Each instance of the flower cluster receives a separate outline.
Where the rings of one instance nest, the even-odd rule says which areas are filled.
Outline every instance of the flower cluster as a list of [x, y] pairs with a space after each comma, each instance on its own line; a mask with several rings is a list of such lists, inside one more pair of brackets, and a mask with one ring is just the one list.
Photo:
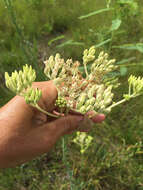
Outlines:
[[33, 81], [35, 81], [36, 77], [36, 73], [34, 69], [31, 68], [33, 67], [26, 65], [24, 66], [23, 67], [23, 71], [16, 72], [18, 71], [13, 72], [11, 76], [6, 72], [5, 73], [6, 86], [12, 91], [17, 94], [24, 94], [25, 90], [31, 86]]
[[80, 153], [83, 154], [85, 154], [83, 153], [87, 150], [91, 143], [93, 139], [94, 138], [90, 136], [85, 133], [83, 133], [77, 132], [77, 134], [76, 138], [73, 139], [73, 142], [78, 145], [80, 146]]
[[[95, 53], [95, 49], [93, 45], [89, 50], [87, 48], [83, 53], [83, 63], [81, 64], [77, 61], [70, 59], [66, 61], [57, 53], [55, 57], [50, 55], [49, 59], [44, 62], [45, 66], [44, 72], [48, 78], [53, 81], [58, 91], [58, 97], [56, 101], [56, 105], [59, 109], [61, 114], [53, 114], [46, 111], [41, 108], [38, 103], [42, 95], [42, 91], [38, 89], [32, 88], [32, 82], [34, 82], [36, 77], [36, 72], [32, 67], [27, 65], [23, 67], [23, 70], [18, 72], [17, 71], [13, 72], [11, 76], [6, 72], [5, 74], [6, 86], [12, 91], [16, 94], [24, 97], [26, 102], [27, 103], [36, 108], [42, 112], [52, 117], [58, 117], [68, 113], [69, 110], [77, 111], [84, 114], [90, 111], [94, 111], [94, 113], [106, 113], [110, 112], [112, 108], [131, 99], [143, 94], [143, 78], [137, 77], [131, 75], [128, 80], [129, 86], [128, 93], [123, 95], [123, 99], [118, 102], [113, 102], [113, 95], [112, 89], [118, 87], [118, 78], [112, 77], [109, 73], [117, 69], [117, 66], [113, 63], [115, 63], [115, 59], [108, 60], [108, 53], [101, 52], [96, 59]], [[84, 133], [77, 132], [77, 136], [73, 141], [80, 146], [82, 155], [92, 142], [92, 137], [87, 135]], [[84, 72], [81, 72], [81, 68], [84, 68]]]
[[134, 77], [136, 76], [131, 75], [128, 80], [129, 85], [129, 89], [128, 94], [124, 94], [123, 97], [124, 95], [125, 100], [128, 100], [134, 97], [136, 97], [143, 93], [143, 78], [139, 77]]
[[[56, 102], [57, 107], [62, 108], [61, 110], [66, 113], [69, 109], [80, 112], [84, 114], [90, 111], [95, 111], [95, 113], [105, 113], [110, 112], [112, 108], [122, 103], [143, 93], [143, 79], [140, 77], [136, 77], [131, 75], [128, 80], [129, 84], [129, 89], [128, 94], [124, 94], [122, 100], [116, 103], [113, 102], [113, 95], [112, 89], [119, 85], [117, 78], [111, 77], [110, 73], [118, 68], [117, 67], [114, 63], [115, 63], [115, 59], [109, 59], [107, 53], [102, 52], [96, 57], [95, 53], [96, 53], [94, 46], [90, 48], [83, 51], [83, 63], [69, 59], [66, 61], [57, 53], [55, 57], [51, 55], [48, 60], [44, 61], [45, 67], [44, 72], [49, 79], [54, 81], [54, 83], [58, 91], [58, 98]], [[34, 69], [29, 65], [24, 66], [22, 71], [16, 72], [18, 71], [13, 72], [11, 76], [6, 72], [5, 75], [6, 85], [10, 90], [19, 95], [24, 97], [27, 103], [33, 106], [47, 114], [50, 114], [43, 110], [38, 106], [38, 102], [41, 98], [42, 94], [41, 90], [32, 88], [32, 82], [34, 82], [36, 77], [36, 73]], [[81, 68], [84, 68], [84, 72], [81, 72]], [[55, 115], [51, 114], [51, 116], [55, 117]]]
[[48, 115], [53, 117], [57, 117], [57, 116], [47, 112], [40, 107], [39, 108], [38, 102], [40, 99], [42, 95], [42, 91], [40, 89], [32, 87], [32, 83], [35, 81], [36, 77], [36, 73], [35, 71], [31, 66], [25, 65], [24, 67], [23, 65], [23, 70], [20, 70], [18, 73], [17, 71], [13, 72], [11, 76], [6, 72], [5, 73], [5, 79], [7, 88], [8, 88], [16, 94], [24, 97], [27, 104], [31, 104], [30, 105], [37, 108], [38, 110], [43, 112]]
[[56, 101], [56, 105], [60, 108], [65, 108], [67, 105], [67, 103], [65, 99], [59, 96]]
[[[71, 58], [66, 61], [61, 58], [59, 54], [56, 54], [56, 56], [50, 56], [50, 58], [44, 62], [45, 64], [45, 68], [44, 72], [48, 78], [53, 80], [57, 88], [59, 96], [64, 98], [67, 102], [67, 106], [75, 110], [84, 114], [85, 113], [91, 110], [95, 110], [97, 112], [101, 112], [103, 113], [108, 111], [106, 109], [108, 105], [112, 104], [113, 93], [111, 92], [113, 87], [113, 81], [116, 86], [118, 83], [117, 79], [110, 78], [106, 79], [106, 75], [118, 67], [114, 65], [115, 59], [108, 60], [108, 54], [103, 52], [100, 53], [96, 60], [95, 57], [95, 49], [93, 45], [89, 50], [87, 48], [83, 53], [83, 64], [80, 64], [78, 61], [73, 62]], [[84, 66], [84, 74], [80, 70], [80, 66]], [[91, 65], [89, 70], [87, 64]], [[87, 77], [83, 77], [85, 72], [86, 76]], [[95, 97], [96, 94], [96, 99]]]

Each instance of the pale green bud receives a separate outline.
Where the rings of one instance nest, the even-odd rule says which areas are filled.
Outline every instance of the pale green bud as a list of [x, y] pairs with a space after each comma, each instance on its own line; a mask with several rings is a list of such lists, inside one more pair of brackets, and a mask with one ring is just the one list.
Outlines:
[[97, 101], [98, 99], [102, 99], [104, 91], [104, 85], [99, 85], [96, 93], [96, 97]]
[[112, 98], [110, 97], [107, 98], [109, 99], [104, 100], [104, 103], [105, 107], [111, 103], [112, 102]]
[[98, 58], [103, 57], [104, 53], [104, 51], [102, 51], [101, 53], [100, 51]]
[[88, 57], [86, 58], [88, 62], [92, 61], [95, 57], [96, 56], [88, 55], [90, 56], [86, 56]]
[[31, 104], [30, 103], [29, 97], [25, 96], [25, 100], [27, 104]]
[[110, 60], [109, 60], [106, 65], [106, 66], [113, 65], [114, 64], [116, 60], [114, 59]]
[[16, 75], [13, 71], [11, 77], [14, 81], [16, 77]]
[[85, 110], [86, 110], [86, 112], [93, 110], [93, 106], [92, 105], [88, 105], [90, 106], [87, 106]]
[[23, 86], [20, 80], [17, 84], [17, 93], [19, 93], [23, 90]]
[[26, 92], [27, 95], [30, 96], [33, 90], [32, 86], [31, 88], [29, 88]]
[[96, 50], [95, 51], [95, 47], [93, 45], [89, 50], [89, 54], [94, 55]]
[[39, 94], [39, 89], [36, 88], [35, 92], [34, 103], [36, 104], [39, 100], [40, 99]]
[[93, 137], [88, 135], [85, 140], [86, 145], [87, 145], [88, 147], [93, 139]]
[[87, 107], [83, 106], [78, 110], [82, 113], [86, 113], [86, 108]]
[[95, 102], [94, 106], [97, 110], [100, 106], [98, 101], [96, 101], [96, 104]]
[[83, 60], [86, 64], [88, 61], [88, 59], [86, 55], [84, 57], [83, 55]]
[[85, 55], [89, 54], [88, 53], [88, 49], [85, 49], [83, 53]]
[[10, 88], [14, 93], [16, 91], [16, 87], [14, 83], [13, 84], [12, 80], [9, 81]]
[[106, 113], [110, 113], [111, 112], [111, 108], [107, 108], [104, 110]]
[[103, 110], [105, 109], [105, 105], [101, 105], [100, 109]]
[[95, 85], [91, 87], [88, 92], [88, 97], [91, 98], [92, 98], [95, 93], [97, 88], [98, 88], [97, 85]]
[[33, 88], [30, 96], [29, 99], [32, 103], [35, 99], [35, 94], [36, 96], [35, 91]]
[[82, 155], [85, 151], [85, 149], [81, 148], [80, 152]]
[[86, 95], [87, 97], [86, 93], [82, 93], [80, 97], [78, 98], [77, 102], [77, 106], [76, 106], [78, 110], [82, 105], [83, 105], [86, 99]]
[[28, 73], [29, 69], [30, 69], [27, 64], [24, 66], [23, 67], [23, 71], [24, 73]]
[[85, 104], [86, 107], [90, 105], [96, 104], [95, 103], [95, 98], [93, 96], [92, 98], [88, 99]]
[[42, 90], [39, 90], [39, 100], [42, 96]]
[[24, 78], [23, 84], [24, 88], [27, 88], [29, 84], [27, 80], [25, 79]]
[[64, 97], [58, 96], [57, 100], [56, 101], [55, 105], [62, 108], [67, 106], [67, 102]]
[[106, 102], [109, 98], [113, 98], [113, 93], [111, 93], [111, 91], [112, 87], [109, 86], [104, 92], [104, 101]]
[[137, 88], [137, 92], [140, 92], [143, 88], [143, 86], [142, 85], [138, 85]]
[[55, 57], [55, 59], [57, 62], [60, 58], [60, 54], [58, 52]]
[[5, 84], [6, 82], [6, 87], [9, 88], [10, 88], [10, 80], [6, 80]]
[[5, 80], [9, 80], [10, 78], [9, 74], [7, 73], [9, 72], [5, 72]]
[[[19, 76], [22, 78], [23, 72], [21, 70], [19, 71]], [[18, 75], [18, 74], [14, 73], [16, 75]]]

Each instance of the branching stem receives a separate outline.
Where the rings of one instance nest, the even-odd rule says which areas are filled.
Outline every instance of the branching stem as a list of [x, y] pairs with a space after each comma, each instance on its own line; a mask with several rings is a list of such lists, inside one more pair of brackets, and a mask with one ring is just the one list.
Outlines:
[[[114, 104], [113, 104], [106, 109], [112, 109], [112, 108], [117, 106], [127, 101], [128, 101], [128, 100], [124, 98], [125, 99], [123, 99], [118, 102]], [[133, 94], [129, 96], [131, 97], [129, 98], [134, 98], [142, 94]]]
[[35, 105], [31, 105], [36, 108], [40, 111], [47, 115], [51, 116], [52, 117], [58, 118], [60, 117], [56, 115], [48, 112], [43, 109], [37, 104]]

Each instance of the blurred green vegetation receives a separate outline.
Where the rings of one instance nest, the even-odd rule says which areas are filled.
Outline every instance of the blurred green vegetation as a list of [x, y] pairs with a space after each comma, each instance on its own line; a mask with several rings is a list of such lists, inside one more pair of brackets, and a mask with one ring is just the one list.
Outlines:
[[[115, 92], [115, 100], [120, 99], [124, 91], [125, 93], [127, 86], [127, 79], [130, 74], [143, 76], [143, 27], [142, 23], [143, 17], [143, 5], [141, 1], [137, 0], [81, 0], [19, 0], [1, 0], [0, 5], [0, 105], [5, 104], [13, 95], [5, 88], [3, 75], [5, 71], [11, 72], [15, 69], [19, 69], [25, 64], [31, 64], [36, 70], [38, 74], [37, 80], [46, 80], [42, 73], [43, 66], [42, 61], [52, 54], [59, 52], [66, 58], [72, 57], [81, 61], [83, 49], [87, 48], [94, 44], [97, 48], [97, 53], [102, 50], [108, 52], [111, 58], [115, 58], [119, 67], [119, 72], [114, 74], [120, 77], [121, 86]], [[129, 102], [114, 109], [103, 124], [97, 125], [89, 134], [94, 137], [93, 143], [82, 157], [80, 154], [79, 149], [72, 141], [75, 134], [67, 136], [65, 140], [67, 148], [66, 151], [66, 160], [63, 160], [62, 149], [62, 139], [51, 152], [28, 163], [12, 169], [1, 170], [0, 175], [0, 189], [5, 190], [56, 190], [54, 189], [65, 190], [69, 189], [78, 190], [143, 190], [143, 100], [143, 96]]]

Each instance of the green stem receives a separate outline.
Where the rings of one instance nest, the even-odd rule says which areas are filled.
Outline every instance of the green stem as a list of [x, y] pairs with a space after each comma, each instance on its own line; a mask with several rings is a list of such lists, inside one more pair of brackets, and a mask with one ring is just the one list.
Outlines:
[[62, 142], [63, 157], [63, 161], [66, 167], [67, 173], [69, 177], [70, 186], [70, 190], [75, 190], [75, 186], [73, 182], [74, 182], [73, 171], [71, 170], [69, 161], [67, 159], [68, 150], [67, 147], [66, 139], [67, 138], [63, 137]]
[[131, 84], [129, 84], [129, 95], [131, 95]]
[[116, 106], [118, 106], [118, 105], [123, 103], [127, 101], [126, 99], [122, 99], [122, 100], [118, 102], [113, 104], [106, 109], [111, 109]]
[[[123, 99], [118, 102], [114, 104], [113, 104], [106, 109], [112, 109], [112, 108], [121, 104], [129, 100], [125, 99]], [[142, 94], [133, 94], [129, 96], [131, 97], [129, 98], [134, 98]]]
[[82, 63], [84, 64], [84, 69], [87, 77], [88, 77], [88, 73], [86, 65], [86, 62]]
[[59, 116], [56, 115], [48, 112], [43, 109], [37, 104], [35, 105], [31, 105], [33, 106], [39, 110], [40, 111], [47, 115], [48, 115], [52, 117], [58, 118]]

